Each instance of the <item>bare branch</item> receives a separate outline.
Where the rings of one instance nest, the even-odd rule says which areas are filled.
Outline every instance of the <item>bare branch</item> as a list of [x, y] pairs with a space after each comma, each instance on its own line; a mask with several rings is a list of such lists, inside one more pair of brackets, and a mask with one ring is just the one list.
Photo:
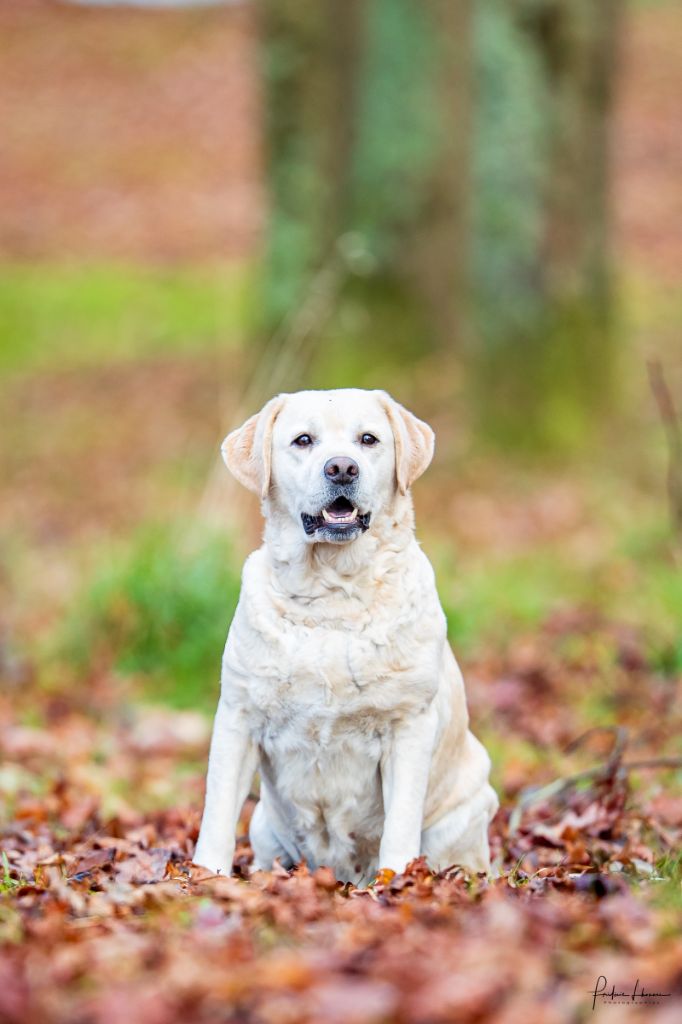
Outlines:
[[668, 449], [668, 492], [672, 521], [677, 532], [682, 536], [682, 434], [674, 402], [659, 360], [654, 359], [648, 362], [648, 369], [650, 384], [666, 436]]

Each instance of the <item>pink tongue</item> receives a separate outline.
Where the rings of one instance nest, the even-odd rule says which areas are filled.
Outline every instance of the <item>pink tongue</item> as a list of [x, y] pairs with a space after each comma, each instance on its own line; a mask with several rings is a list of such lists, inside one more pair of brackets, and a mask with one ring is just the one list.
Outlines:
[[353, 515], [353, 507], [345, 508], [340, 508], [328, 507], [325, 514], [331, 519], [343, 520]]

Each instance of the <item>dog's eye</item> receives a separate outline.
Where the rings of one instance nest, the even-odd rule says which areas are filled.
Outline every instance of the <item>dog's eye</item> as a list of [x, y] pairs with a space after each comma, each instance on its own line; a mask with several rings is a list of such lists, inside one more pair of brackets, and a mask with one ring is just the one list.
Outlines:
[[301, 434], [292, 441], [292, 445], [299, 447], [307, 447], [313, 444], [312, 439], [310, 435], [306, 434]]
[[361, 437], [361, 444], [367, 446], [372, 446], [378, 444], [378, 439], [373, 434], [369, 433], [364, 433]]

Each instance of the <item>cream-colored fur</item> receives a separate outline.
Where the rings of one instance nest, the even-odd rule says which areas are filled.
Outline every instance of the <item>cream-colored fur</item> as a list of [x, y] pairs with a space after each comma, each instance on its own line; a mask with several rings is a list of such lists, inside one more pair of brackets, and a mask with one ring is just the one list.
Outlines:
[[[266, 524], [264, 542], [245, 562], [241, 594], [224, 653], [221, 691], [210, 752], [205, 809], [194, 862], [215, 871], [231, 872], [237, 821], [257, 767], [262, 789], [250, 831], [256, 867], [269, 868], [276, 856], [287, 866], [304, 858], [310, 866], [329, 865], [339, 878], [366, 884], [380, 867], [401, 871], [411, 859], [423, 853], [438, 870], [456, 862], [476, 871], [489, 870], [487, 828], [498, 801], [488, 782], [489, 757], [469, 730], [462, 677], [446, 638], [446, 622], [436, 591], [433, 570], [415, 540], [410, 486], [432, 461], [433, 431], [384, 393], [350, 390], [279, 395], [223, 442], [224, 460], [237, 479], [260, 496]], [[301, 515], [318, 516], [336, 492], [324, 473], [325, 463], [340, 456], [354, 459], [359, 471], [351, 486], [343, 489], [361, 515], [370, 514], [369, 525], [306, 534]], [[313, 442], [305, 448], [291, 442], [305, 434]], [[369, 446], [361, 440], [368, 432], [379, 441]]]

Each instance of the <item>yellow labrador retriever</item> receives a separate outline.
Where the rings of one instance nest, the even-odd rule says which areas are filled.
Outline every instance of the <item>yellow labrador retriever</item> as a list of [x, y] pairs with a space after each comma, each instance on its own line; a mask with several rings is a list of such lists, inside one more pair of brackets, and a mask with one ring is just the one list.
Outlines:
[[349, 389], [279, 395], [227, 437], [222, 447], [225, 462], [238, 481], [260, 496], [265, 520], [264, 543], [245, 562], [240, 599], [223, 656], [221, 689], [209, 759], [205, 808], [194, 861], [215, 872], [231, 873], [238, 817], [258, 767], [261, 779], [260, 799], [251, 822], [250, 836], [257, 868], [269, 869], [276, 857], [287, 867], [305, 858], [309, 866], [329, 865], [340, 879], [366, 884], [380, 867], [400, 871], [421, 853], [436, 870], [457, 863], [477, 872], [489, 870], [487, 830], [498, 800], [488, 781], [490, 761], [481, 743], [470, 733], [462, 677], [446, 638], [446, 625], [430, 563], [415, 540], [411, 486], [433, 459], [434, 436], [430, 428], [383, 392]]

